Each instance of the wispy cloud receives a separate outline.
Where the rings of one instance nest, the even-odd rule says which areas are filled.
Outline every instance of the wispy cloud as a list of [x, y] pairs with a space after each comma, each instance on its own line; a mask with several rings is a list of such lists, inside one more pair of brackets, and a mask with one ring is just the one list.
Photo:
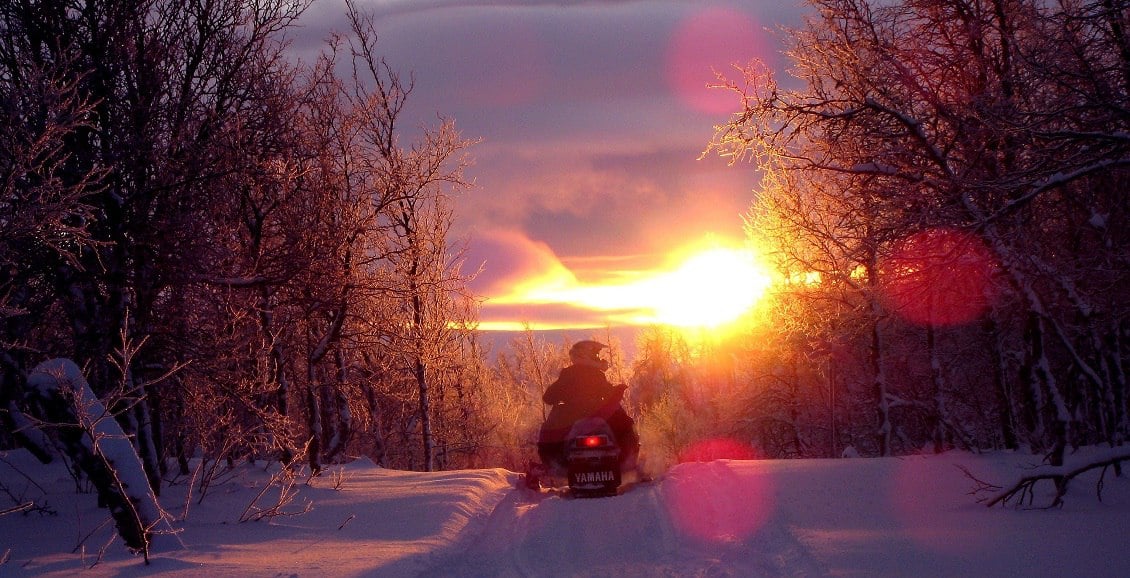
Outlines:
[[544, 243], [531, 240], [524, 234], [516, 230], [495, 229], [475, 232], [475, 242], [469, 249], [466, 259], [466, 267], [471, 270], [482, 268], [481, 272], [470, 286], [477, 293], [504, 302], [513, 300], [529, 291], [531, 287], [569, 287], [576, 284], [576, 278], [560, 261], [556, 254]]
[[646, 0], [371, 0], [362, 4], [366, 8], [371, 10], [378, 16], [396, 15], [429, 11], [441, 9], [464, 8], [532, 7], [545, 6], [566, 6], [616, 5], [638, 3]]
[[[480, 316], [484, 329], [516, 330], [525, 324], [541, 329], [599, 327], [611, 324], [620, 324], [644, 315], [630, 297], [616, 294], [615, 286], [607, 286], [597, 280], [579, 278], [570, 266], [566, 266], [547, 244], [532, 240], [518, 230], [500, 230], [479, 231], [467, 257], [468, 267], [483, 267], [471, 287], [474, 292], [486, 297]], [[624, 264], [631, 259], [612, 257], [585, 257], [570, 265], [591, 266], [598, 261], [611, 261]]]

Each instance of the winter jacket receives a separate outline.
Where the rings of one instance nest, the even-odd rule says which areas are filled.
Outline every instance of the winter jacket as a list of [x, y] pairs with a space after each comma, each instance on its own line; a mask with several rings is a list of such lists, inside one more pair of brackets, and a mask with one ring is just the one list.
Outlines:
[[624, 386], [613, 386], [600, 369], [580, 364], [574, 364], [563, 369], [557, 380], [548, 387], [543, 396], [543, 401], [552, 407], [539, 436], [539, 442], [562, 442], [575, 422], [585, 417], [598, 416], [606, 419], [617, 410], [624, 391]]

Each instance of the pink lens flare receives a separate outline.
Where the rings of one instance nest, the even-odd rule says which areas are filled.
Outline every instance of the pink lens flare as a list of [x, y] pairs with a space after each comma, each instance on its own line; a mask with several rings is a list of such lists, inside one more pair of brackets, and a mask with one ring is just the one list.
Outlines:
[[737, 543], [748, 539], [764, 527], [774, 511], [773, 502], [774, 494], [770, 477], [760, 472], [748, 462], [713, 461], [680, 464], [673, 469], [664, 481], [662, 498], [675, 530], [688, 541], [702, 543]]
[[996, 261], [990, 251], [980, 239], [974, 235], [953, 229], [939, 228], [923, 231], [903, 239], [888, 258], [880, 264], [880, 285], [885, 305], [905, 320], [919, 325], [954, 326], [970, 323], [980, 317], [990, 306], [994, 297], [992, 279], [997, 268]]
[[740, 100], [736, 94], [727, 90], [708, 87], [718, 83], [715, 72], [720, 72], [733, 79], [738, 74], [731, 66], [735, 64], [743, 65], [766, 54], [766, 43], [763, 39], [763, 32], [751, 17], [734, 9], [715, 8], [701, 11], [684, 20], [674, 32], [668, 46], [667, 73], [669, 84], [683, 103], [696, 110], [710, 114], [725, 114], [740, 111]]

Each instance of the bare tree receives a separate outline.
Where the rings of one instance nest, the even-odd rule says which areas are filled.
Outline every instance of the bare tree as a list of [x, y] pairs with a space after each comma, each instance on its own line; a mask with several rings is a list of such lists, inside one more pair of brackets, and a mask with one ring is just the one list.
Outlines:
[[[275, 121], [266, 90], [282, 68], [280, 34], [302, 11], [302, 4], [229, 1], [209, 4], [132, 0], [128, 2], [84, 2], [77, 6], [61, 1], [7, 3], [0, 12], [6, 30], [0, 43], [2, 77], [18, 83], [38, 70], [51, 70], [87, 109], [79, 124], [73, 126], [61, 140], [57, 156], [66, 160], [58, 182], [65, 189], [81, 189], [89, 220], [76, 214], [91, 242], [78, 244], [72, 259], [56, 260], [50, 284], [71, 334], [45, 336], [47, 341], [73, 343], [73, 350], [62, 353], [91, 368], [88, 376], [95, 391], [103, 395], [112, 388], [114, 371], [109, 362], [116, 337], [127, 323], [139, 338], [169, 335], [179, 316], [192, 313], [168, 308], [165, 298], [190, 282], [204, 266], [199, 258], [215, 232], [207, 210], [225, 198], [233, 176], [258, 163], [247, 162], [247, 152], [268, 149]], [[161, 388], [147, 388], [139, 403], [115, 413], [135, 442], [151, 479], [157, 481], [161, 467]], [[153, 339], [126, 374], [140, 384], [151, 383], [150, 374], [176, 365], [161, 339]], [[96, 172], [102, 176], [93, 184], [89, 177]], [[19, 119], [35, 127], [32, 116]]]
[[[420, 468], [447, 467], [471, 453], [484, 436], [468, 430], [486, 378], [473, 336], [476, 305], [467, 290], [459, 246], [448, 237], [454, 217], [448, 195], [463, 189], [464, 150], [470, 145], [445, 118], [406, 146], [401, 116], [412, 85], [378, 56], [373, 21], [348, 4], [351, 33], [335, 38], [311, 66], [287, 61], [285, 35], [309, 2], [230, 0], [213, 2], [41, 0], [0, 6], [0, 96], [5, 102], [0, 149], [0, 314], [3, 405], [17, 410], [28, 360], [46, 355], [71, 358], [85, 367], [93, 391], [106, 398], [120, 386], [137, 394], [109, 409], [136, 448], [155, 491], [168, 454], [187, 472], [191, 455], [218, 469], [243, 459], [307, 457], [313, 471], [345, 455], [351, 445], [371, 447], [388, 457], [385, 437], [400, 433], [426, 448]], [[114, 364], [115, 339], [126, 325], [143, 347], [121, 368]], [[33, 433], [17, 423], [5, 423], [5, 444], [10, 432]], [[181, 370], [169, 380], [155, 381], [173, 367]]]
[[[0, 213], [0, 418], [4, 435], [13, 434], [43, 461], [52, 459], [45, 440], [35, 440], [35, 430], [19, 420], [21, 413], [19, 406], [25, 388], [29, 359], [38, 346], [33, 340], [57, 305], [59, 297], [53, 289], [55, 265], [62, 262], [76, 264], [80, 253], [95, 243], [89, 229], [94, 211], [87, 198], [98, 190], [105, 170], [93, 169], [74, 175], [65, 141], [72, 132], [88, 126], [93, 104], [79, 93], [77, 80], [68, 72], [69, 62], [45, 63], [33, 60], [18, 36], [0, 45], [0, 60], [4, 71], [0, 76]], [[0, 22], [4, 34], [17, 33], [7, 13]]]
[[[994, 261], [983, 290], [992, 296], [995, 346], [1022, 342], [1024, 355], [998, 372], [993, 390], [1015, 396], [1003, 404], [1027, 417], [1028, 439], [1060, 464], [1067, 444], [1123, 440], [1125, 415], [1124, 346], [1113, 327], [1124, 325], [1125, 313], [1105, 289], [1125, 277], [1125, 241], [1110, 236], [1109, 225], [1126, 214], [1107, 184], [1120, 178], [1129, 159], [1121, 131], [1125, 123], [1125, 9], [1108, 2], [1066, 3], [1054, 6], [1022, 1], [947, 1], [875, 3], [864, 0], [815, 1], [821, 16], [797, 34], [792, 53], [806, 88], [784, 91], [753, 67], [743, 70], [744, 82], [729, 85], [743, 94], [747, 106], [736, 120], [720, 128], [712, 148], [737, 158], [753, 158], [769, 175], [768, 195], [786, 198], [775, 206], [789, 210], [801, 240], [848, 257], [856, 240], [867, 252], [855, 253], [875, 329], [893, 308], [889, 288], [922, 273], [925, 269], [890, 266], [899, 244], [914, 236], [944, 230], [963, 231], [984, 246]], [[921, 404], [884, 387], [884, 357], [872, 357], [880, 424], [880, 454], [891, 442], [890, 409]], [[936, 424], [955, 423], [939, 367], [930, 411]], [[937, 318], [920, 323], [926, 338], [925, 356], [934, 366], [940, 359]], [[934, 279], [950, 279], [962, 268], [960, 252], [930, 265]], [[787, 198], [821, 197], [805, 211]], [[883, 351], [881, 332], [874, 331], [872, 354]], [[849, 219], [862, 225], [855, 235], [841, 227]], [[1092, 258], [1072, 258], [1083, 246]], [[855, 268], [838, 271], [849, 283]], [[997, 355], [998, 369], [1007, 356]], [[1022, 387], [1003, 387], [1010, 380]]]

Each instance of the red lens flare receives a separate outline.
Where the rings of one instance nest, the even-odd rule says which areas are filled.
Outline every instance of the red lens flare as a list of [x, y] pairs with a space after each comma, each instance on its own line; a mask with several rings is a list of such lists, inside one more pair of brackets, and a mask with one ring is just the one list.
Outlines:
[[740, 101], [735, 93], [722, 89], [712, 89], [707, 87], [718, 83], [715, 73], [720, 72], [733, 79], [737, 73], [730, 67], [734, 64], [744, 65], [755, 58], [764, 57], [766, 52], [761, 29], [748, 15], [732, 9], [716, 8], [698, 12], [681, 23], [670, 40], [667, 57], [667, 77], [672, 88], [685, 104], [701, 112], [712, 114], [725, 114], [740, 111]]
[[993, 297], [992, 278], [996, 269], [996, 263], [990, 251], [978, 237], [961, 231], [941, 228], [928, 230], [908, 237], [896, 246], [894, 252], [880, 266], [880, 285], [886, 306], [907, 321], [920, 325], [953, 326], [969, 323], [980, 317], [990, 307]]
[[715, 461], [707, 463], [681, 463], [670, 471], [664, 481], [662, 497], [673, 525], [681, 536], [693, 542], [706, 543], [737, 543], [746, 540], [763, 527], [773, 513], [774, 490], [769, 476], [754, 466], [755, 462]]
[[691, 462], [705, 462], [722, 459], [745, 460], [756, 459], [756, 455], [752, 447], [731, 439], [717, 438], [701, 441], [693, 444], [680, 451], [677, 457], [678, 463]]

